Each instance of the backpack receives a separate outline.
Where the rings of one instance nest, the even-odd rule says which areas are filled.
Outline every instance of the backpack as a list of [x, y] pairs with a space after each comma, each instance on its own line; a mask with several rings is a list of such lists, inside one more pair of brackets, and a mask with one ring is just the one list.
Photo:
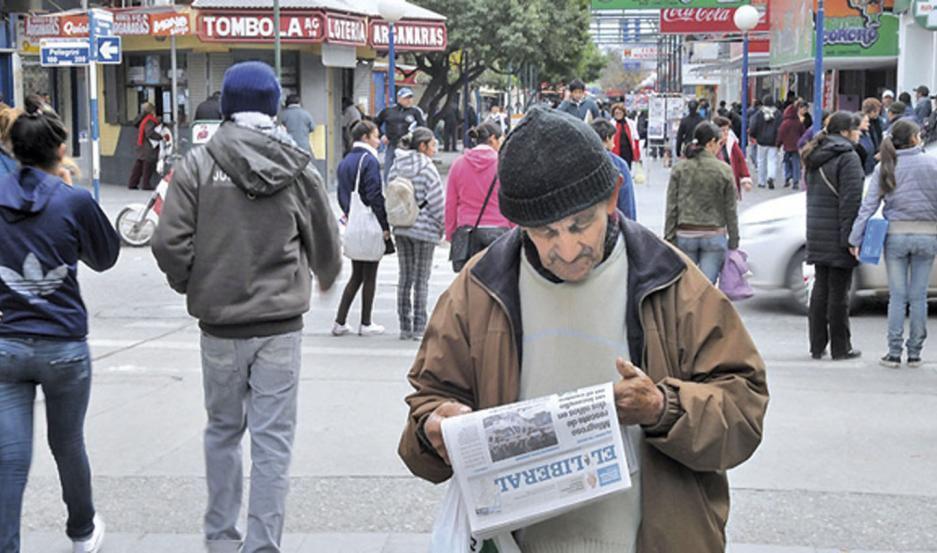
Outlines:
[[407, 178], [397, 176], [387, 184], [385, 195], [385, 207], [388, 223], [395, 227], [410, 227], [415, 224], [421, 208], [425, 206], [426, 202], [419, 206], [416, 201], [413, 183]]

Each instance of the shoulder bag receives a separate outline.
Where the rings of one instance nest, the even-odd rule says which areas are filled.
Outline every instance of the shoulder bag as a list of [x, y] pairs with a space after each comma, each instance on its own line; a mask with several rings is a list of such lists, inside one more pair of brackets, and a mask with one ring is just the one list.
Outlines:
[[348, 220], [343, 239], [344, 255], [352, 260], [361, 261], [379, 261], [385, 254], [387, 248], [383, 236], [383, 231], [377, 218], [370, 207], [364, 205], [360, 197], [359, 189], [360, 185], [361, 168], [365, 154], [363, 154], [359, 161], [354, 188], [351, 192]]
[[498, 177], [496, 173], [488, 189], [483, 205], [473, 226], [460, 226], [453, 235], [450, 253], [450, 259], [454, 271], [458, 273], [473, 256], [487, 247], [508, 230], [502, 227], [479, 227], [483, 216], [488, 205]]

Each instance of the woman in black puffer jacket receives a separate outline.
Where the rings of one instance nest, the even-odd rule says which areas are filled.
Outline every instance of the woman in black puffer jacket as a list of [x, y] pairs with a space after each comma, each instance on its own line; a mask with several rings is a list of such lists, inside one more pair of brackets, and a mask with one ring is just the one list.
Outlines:
[[859, 357], [862, 353], [852, 348], [848, 316], [848, 294], [854, 268], [858, 265], [856, 258], [850, 253], [848, 239], [861, 202], [864, 178], [862, 163], [854, 148], [860, 137], [860, 117], [848, 112], [837, 112], [831, 116], [825, 130], [820, 132], [801, 152], [806, 169], [807, 195], [807, 263], [815, 265], [816, 279], [810, 301], [809, 318], [810, 353], [814, 359], [821, 359], [828, 343], [833, 360], [852, 359]]

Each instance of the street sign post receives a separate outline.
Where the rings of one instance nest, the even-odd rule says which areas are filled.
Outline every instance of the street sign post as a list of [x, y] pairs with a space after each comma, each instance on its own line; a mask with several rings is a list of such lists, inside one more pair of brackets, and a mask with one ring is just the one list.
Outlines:
[[90, 61], [90, 48], [88, 43], [83, 40], [55, 41], [44, 40], [40, 44], [40, 60], [41, 66], [50, 67], [87, 66]]
[[88, 14], [89, 37], [88, 44], [91, 55], [91, 62], [88, 66], [88, 74], [90, 109], [92, 178], [93, 193], [96, 201], [100, 201], [100, 147], [99, 112], [97, 73], [97, 63], [120, 63], [120, 39], [110, 40], [113, 33], [113, 13], [102, 9], [89, 9]]

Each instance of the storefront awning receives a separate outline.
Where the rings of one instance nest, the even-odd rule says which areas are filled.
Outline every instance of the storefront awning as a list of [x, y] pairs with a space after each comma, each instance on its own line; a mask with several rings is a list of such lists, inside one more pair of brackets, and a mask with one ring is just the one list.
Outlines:
[[[281, 0], [280, 37], [284, 42], [327, 43], [354, 46], [369, 46], [378, 50], [387, 50], [390, 25], [379, 16], [376, 0]], [[272, 13], [272, 0], [195, 0], [191, 6], [197, 9], [196, 26], [198, 36], [202, 42], [272, 42], [275, 34]], [[395, 26], [395, 47], [402, 51], [441, 51], [447, 48], [447, 35], [444, 16], [404, 1], [404, 16]]]
[[[366, 16], [372, 18], [379, 19], [378, 0], [280, 0], [280, 8], [286, 10], [326, 10]], [[203, 9], [273, 9], [273, 0], [195, 0], [191, 5], [196, 8]], [[432, 21], [445, 21], [446, 17], [437, 13], [408, 2], [402, 2], [404, 9], [404, 19], [414, 19]]]

